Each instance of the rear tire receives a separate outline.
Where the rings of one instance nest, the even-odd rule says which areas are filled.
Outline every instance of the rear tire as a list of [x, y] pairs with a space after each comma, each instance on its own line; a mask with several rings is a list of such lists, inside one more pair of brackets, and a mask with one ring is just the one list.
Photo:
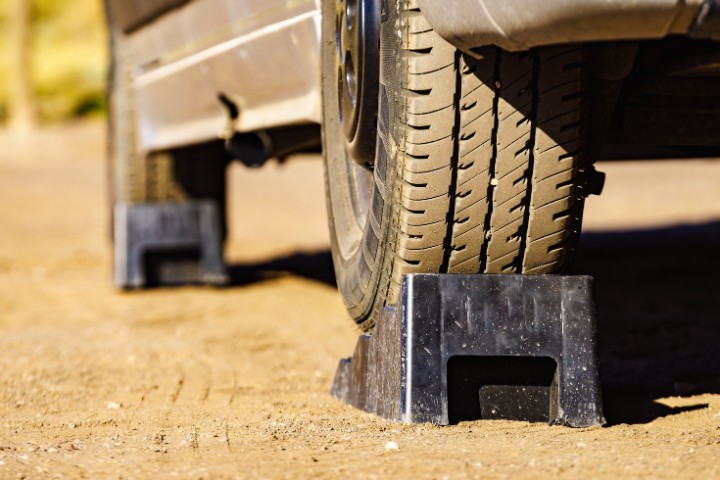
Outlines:
[[326, 1], [323, 6], [323, 134], [328, 206], [333, 256], [339, 288], [351, 317], [367, 331], [372, 327], [380, 307], [397, 302], [402, 276], [412, 273], [559, 273], [569, 266], [579, 235], [584, 198], [583, 103], [583, 49], [577, 46], [546, 47], [522, 53], [508, 53], [492, 47], [481, 49], [476, 58], [463, 54], [435, 34], [413, 0], [389, 0], [384, 3], [380, 35], [380, 77], [376, 156], [372, 170], [353, 160], [343, 139], [337, 73], [340, 64], [335, 29], [341, 24], [336, 2]]
[[132, 74], [133, 62], [123, 34], [117, 31], [112, 34], [111, 43], [112, 61], [109, 84], [109, 176], [111, 204], [122, 203], [132, 204], [141, 203], [175, 203], [196, 199], [212, 200], [218, 206], [223, 237], [226, 232], [225, 207], [226, 197], [225, 175], [229, 157], [221, 141], [189, 146], [161, 152], [140, 151], [139, 134]]

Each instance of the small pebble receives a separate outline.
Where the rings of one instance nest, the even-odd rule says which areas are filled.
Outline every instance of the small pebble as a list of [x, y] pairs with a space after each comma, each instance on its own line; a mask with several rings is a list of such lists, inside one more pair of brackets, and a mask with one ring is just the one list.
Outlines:
[[121, 408], [122, 405], [120, 403], [114, 402], [109, 402], [107, 406], [108, 409], [117, 409]]
[[388, 450], [399, 450], [399, 447], [397, 443], [393, 441], [392, 441], [385, 443], [385, 449]]

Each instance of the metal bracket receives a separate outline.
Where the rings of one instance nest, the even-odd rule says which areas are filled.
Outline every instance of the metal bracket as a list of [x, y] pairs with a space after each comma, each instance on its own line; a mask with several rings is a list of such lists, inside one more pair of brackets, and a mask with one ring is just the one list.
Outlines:
[[205, 284], [222, 285], [229, 281], [223, 259], [223, 245], [217, 206], [211, 201], [190, 201], [176, 204], [116, 204], [114, 210], [114, 261], [115, 285], [121, 288], [140, 288], [155, 283], [161, 285], [190, 284]]
[[462, 275], [418, 274], [404, 277], [400, 306], [385, 308], [372, 334], [360, 336], [353, 358], [340, 361], [332, 389], [332, 395], [358, 408], [394, 421], [421, 423], [447, 424], [476, 419], [509, 419], [545, 422], [578, 427], [604, 424], [597, 366], [595, 312], [592, 294], [592, 278], [585, 276], [521, 275]]

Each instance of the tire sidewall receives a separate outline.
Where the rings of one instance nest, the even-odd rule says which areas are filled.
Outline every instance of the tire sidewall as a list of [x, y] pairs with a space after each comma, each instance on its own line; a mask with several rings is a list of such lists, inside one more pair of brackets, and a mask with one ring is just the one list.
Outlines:
[[400, 190], [396, 184], [397, 174], [397, 145], [394, 128], [397, 92], [390, 87], [399, 84], [398, 61], [399, 35], [397, 31], [398, 5], [397, 1], [384, 2], [384, 14], [381, 24], [381, 38], [380, 45], [381, 57], [377, 140], [372, 190], [367, 217], [360, 240], [352, 251], [344, 254], [340, 247], [341, 237], [349, 232], [342, 231], [338, 217], [347, 206], [337, 199], [344, 197], [346, 202], [354, 201], [346, 184], [339, 180], [344, 159], [340, 157], [344, 149], [337, 109], [337, 95], [332, 83], [335, 79], [335, 25], [334, 2], [324, 0], [322, 8], [322, 82], [323, 124], [322, 133], [327, 205], [332, 253], [338, 286], [345, 304], [352, 318], [366, 330], [371, 328], [376, 313], [384, 305], [389, 292], [394, 248], [394, 236], [399, 220], [396, 210], [400, 197]]

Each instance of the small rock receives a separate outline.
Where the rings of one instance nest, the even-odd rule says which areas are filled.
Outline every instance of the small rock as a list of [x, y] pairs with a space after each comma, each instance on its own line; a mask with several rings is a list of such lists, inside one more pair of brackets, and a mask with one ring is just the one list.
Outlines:
[[577, 444], [576, 442], [576, 446], [579, 448], [585, 448], [586, 446], [586, 444], [582, 442], [578, 442]]
[[385, 443], [385, 450], [399, 450], [399, 447], [397, 443], [393, 441], [392, 441]]
[[113, 402], [109, 402], [107, 406], [108, 409], [118, 409], [122, 407], [122, 405], [121, 403]]

